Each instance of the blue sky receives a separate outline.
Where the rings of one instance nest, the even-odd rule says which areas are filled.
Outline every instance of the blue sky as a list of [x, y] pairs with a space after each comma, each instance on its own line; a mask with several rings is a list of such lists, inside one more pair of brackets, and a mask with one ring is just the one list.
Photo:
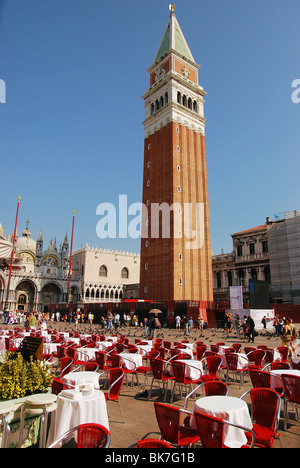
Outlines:
[[[67, 231], [71, 237], [72, 213], [76, 209], [74, 250], [87, 243], [92, 246], [139, 252], [140, 240], [124, 239], [99, 239], [96, 234], [98, 204], [108, 202], [118, 206], [118, 195], [127, 194], [129, 204], [142, 201], [144, 106], [141, 97], [148, 87], [148, 68], [152, 63], [169, 17], [168, 0], [135, 0], [108, 2], [101, 0], [0, 0], [0, 78], [6, 83], [6, 103], [0, 103], [0, 133], [1, 179], [0, 220], [7, 234], [13, 232], [18, 194], [21, 195], [18, 229], [20, 235], [29, 217], [32, 237], [36, 238], [42, 228], [45, 243], [55, 236], [59, 245]], [[231, 233], [264, 224], [266, 216], [274, 217], [274, 213], [300, 209], [299, 157], [300, 141], [300, 105], [292, 102], [292, 81], [300, 78], [299, 58], [300, 54], [300, 0], [176, 0], [176, 15], [196, 62], [200, 65], [199, 82], [207, 93], [205, 105], [207, 158], [212, 245], [213, 254], [232, 251]]]

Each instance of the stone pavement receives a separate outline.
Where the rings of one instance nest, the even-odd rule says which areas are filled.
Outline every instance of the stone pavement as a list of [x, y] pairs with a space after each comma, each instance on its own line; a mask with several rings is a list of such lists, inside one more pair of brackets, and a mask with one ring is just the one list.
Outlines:
[[[111, 436], [111, 448], [126, 448], [138, 440], [147, 436], [159, 438], [159, 429], [156, 420], [153, 402], [158, 401], [163, 402], [162, 389], [154, 387], [149, 402], [145, 397], [141, 396], [142, 388], [137, 386], [136, 381], [134, 386], [127, 386], [124, 380], [120, 398], [120, 403], [124, 414], [125, 424], [121, 419], [118, 404], [111, 401], [107, 403]], [[283, 448], [300, 448], [300, 424], [295, 419], [294, 413], [290, 412], [290, 424], [285, 432], [283, 428], [283, 421], [281, 417], [279, 428], [281, 436], [281, 443]], [[201, 339], [199, 330], [193, 330], [190, 341], [202, 340], [209, 345], [223, 340], [229, 345], [235, 342], [239, 342], [246, 345], [243, 341], [237, 339], [235, 332], [230, 333], [227, 338], [223, 330], [208, 329], [204, 331]], [[229, 396], [239, 397], [246, 391], [252, 387], [249, 377], [246, 375], [244, 385], [239, 390], [239, 376], [237, 382], [229, 381]], [[165, 329], [162, 331], [158, 331], [156, 336], [171, 341], [180, 341], [185, 338], [183, 330]], [[129, 337], [130, 342], [134, 343], [134, 338], [145, 338], [145, 331], [139, 328], [124, 327], [119, 330], [119, 334], [123, 334]], [[281, 345], [281, 337], [257, 336], [255, 340], [255, 345], [264, 344], [273, 348]], [[99, 325], [78, 324], [79, 333], [104, 333]], [[62, 330], [75, 330], [75, 324], [50, 322], [48, 328]], [[185, 392], [182, 398], [176, 393], [172, 404], [183, 409], [184, 405]], [[274, 448], [281, 448], [280, 443], [277, 439], [274, 443]], [[144, 375], [139, 375], [140, 384], [144, 383]], [[151, 376], [149, 376], [147, 388], [151, 383]], [[191, 401], [188, 409], [192, 409], [193, 402]], [[170, 391], [166, 402], [169, 403]], [[104, 334], [108, 336], [109, 332], [105, 330]], [[131, 378], [129, 375], [129, 383]]]

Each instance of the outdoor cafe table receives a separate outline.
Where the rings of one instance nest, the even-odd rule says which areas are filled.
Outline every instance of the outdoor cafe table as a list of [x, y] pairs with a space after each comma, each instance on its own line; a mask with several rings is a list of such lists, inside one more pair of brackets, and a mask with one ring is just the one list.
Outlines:
[[69, 373], [65, 375], [62, 379], [64, 383], [72, 385], [72, 386], [89, 384], [93, 384], [95, 389], [99, 389], [99, 374], [98, 372], [88, 371], [75, 371]]
[[142, 366], [143, 360], [142, 361], [143, 356], [140, 354], [122, 352], [118, 355], [122, 358], [122, 362], [127, 369], [135, 371], [138, 367]]
[[105, 426], [109, 431], [109, 425], [106, 401], [104, 393], [99, 390], [95, 390], [91, 393], [86, 395], [82, 393], [71, 390], [64, 390], [57, 396], [57, 406], [54, 429], [51, 439], [53, 439], [48, 441], [48, 445], [52, 443], [67, 431], [81, 424], [90, 423], [95, 423]]
[[281, 377], [282, 374], [284, 374], [296, 376], [300, 376], [300, 370], [294, 369], [289, 369], [291, 370], [285, 369], [280, 369], [278, 370], [272, 370], [270, 373], [271, 377], [270, 386], [271, 389], [275, 390], [275, 388], [281, 388], [283, 387], [283, 383]]
[[[247, 404], [245, 401], [235, 397], [225, 396], [210, 396], [201, 398], [195, 401], [193, 409], [193, 413], [195, 411], [218, 417], [224, 420], [252, 429], [252, 423]], [[224, 431], [224, 444], [229, 447], [234, 448], [238, 448], [247, 443], [247, 439], [243, 430], [225, 424]], [[196, 423], [194, 417], [191, 415], [190, 423], [192, 428], [196, 428]]]
[[78, 360], [86, 362], [93, 360], [95, 360], [95, 353], [97, 350], [97, 348], [93, 348], [83, 347], [81, 348], [76, 348], [76, 355]]
[[138, 353], [142, 355], [144, 355], [151, 351], [152, 347], [151, 345], [147, 344], [143, 345], [138, 344], [134, 345], [138, 348]]

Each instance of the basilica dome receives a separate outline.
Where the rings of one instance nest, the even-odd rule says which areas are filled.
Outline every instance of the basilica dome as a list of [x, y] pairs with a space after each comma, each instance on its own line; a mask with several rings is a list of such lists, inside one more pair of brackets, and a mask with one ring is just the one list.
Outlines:
[[30, 231], [28, 229], [28, 225], [25, 230], [22, 232], [22, 236], [17, 239], [15, 247], [16, 247], [16, 251], [21, 252], [30, 252], [34, 254], [36, 253], [36, 241], [30, 237], [31, 235]]

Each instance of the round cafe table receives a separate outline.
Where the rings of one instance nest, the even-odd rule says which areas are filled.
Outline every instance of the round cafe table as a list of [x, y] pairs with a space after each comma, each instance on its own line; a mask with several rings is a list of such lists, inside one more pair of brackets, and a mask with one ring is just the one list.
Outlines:
[[48, 440], [48, 446], [69, 430], [81, 424], [90, 423], [95, 423], [105, 426], [109, 431], [109, 425], [106, 401], [104, 393], [99, 390], [95, 390], [91, 393], [87, 395], [77, 392], [71, 390], [67, 390], [60, 393], [57, 398], [57, 407], [55, 419], [55, 427], [51, 439]]
[[71, 372], [65, 375], [62, 379], [64, 383], [72, 385], [72, 386], [89, 384], [93, 384], [95, 389], [99, 389], [99, 374], [98, 372], [88, 371], [74, 371], [76, 372]]
[[[247, 403], [239, 398], [227, 396], [210, 396], [201, 398], [195, 401], [193, 411], [199, 412], [218, 417], [224, 420], [252, 429], [252, 423], [248, 408]], [[241, 429], [233, 427], [234, 426], [225, 425], [224, 430], [224, 444], [229, 447], [238, 448], [247, 443], [247, 439], [245, 433]], [[192, 428], [196, 428], [195, 418], [191, 415], [190, 423]]]

